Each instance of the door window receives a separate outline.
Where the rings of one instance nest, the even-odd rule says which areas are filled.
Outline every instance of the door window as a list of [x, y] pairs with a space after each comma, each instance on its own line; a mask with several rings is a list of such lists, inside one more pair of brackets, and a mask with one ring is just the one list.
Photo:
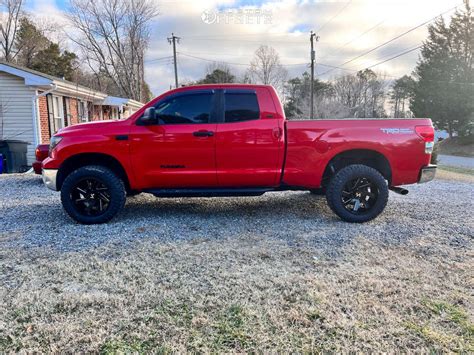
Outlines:
[[155, 107], [160, 124], [200, 124], [209, 123], [212, 109], [212, 103], [213, 93], [203, 93], [201, 94], [193, 94], [176, 96], [161, 102]]
[[83, 101], [79, 101], [78, 104], [78, 110], [79, 118], [81, 122], [88, 122], [89, 118], [89, 112], [87, 102]]
[[255, 93], [244, 92], [242, 93], [225, 93], [225, 122], [238, 122], [259, 119], [260, 115], [257, 96]]

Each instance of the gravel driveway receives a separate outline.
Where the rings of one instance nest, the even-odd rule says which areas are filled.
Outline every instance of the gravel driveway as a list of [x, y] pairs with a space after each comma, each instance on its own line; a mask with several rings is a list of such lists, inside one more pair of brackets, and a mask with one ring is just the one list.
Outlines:
[[407, 197], [391, 193], [386, 211], [374, 221], [361, 225], [342, 223], [327, 207], [324, 198], [301, 192], [268, 193], [261, 197], [230, 198], [160, 199], [144, 194], [129, 199], [123, 212], [109, 224], [88, 226], [74, 224], [62, 210], [58, 194], [46, 189], [37, 175], [3, 175], [0, 179], [0, 351], [149, 351], [153, 349], [184, 351], [320, 350], [407, 351], [416, 349], [472, 352], [474, 344], [472, 280], [474, 223], [474, 183], [439, 179], [429, 184], [410, 186]]

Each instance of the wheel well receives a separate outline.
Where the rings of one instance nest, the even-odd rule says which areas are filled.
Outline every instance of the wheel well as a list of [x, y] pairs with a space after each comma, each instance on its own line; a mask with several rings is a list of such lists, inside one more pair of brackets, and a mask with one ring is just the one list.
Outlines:
[[356, 164], [362, 164], [373, 168], [380, 172], [383, 177], [390, 183], [392, 175], [391, 168], [389, 163], [385, 156], [378, 152], [372, 150], [356, 149], [358, 150], [353, 150], [342, 152], [333, 157], [326, 167], [323, 175], [322, 186], [326, 186], [331, 176], [341, 169], [349, 165]]
[[126, 174], [125, 170], [119, 161], [115, 158], [109, 155], [100, 153], [81, 153], [73, 156], [67, 159], [62, 163], [58, 172], [57, 181], [57, 185], [58, 189], [61, 189], [62, 184], [68, 175], [75, 170], [81, 167], [89, 165], [98, 165], [106, 167], [113, 171], [119, 178], [123, 180], [127, 191], [130, 191], [130, 186], [127, 174]]

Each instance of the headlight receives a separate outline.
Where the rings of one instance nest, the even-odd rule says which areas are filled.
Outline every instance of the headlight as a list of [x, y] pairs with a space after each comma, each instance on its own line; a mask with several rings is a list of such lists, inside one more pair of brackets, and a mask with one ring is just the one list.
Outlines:
[[49, 155], [51, 155], [52, 150], [59, 144], [63, 137], [59, 136], [53, 136], [50, 141], [49, 151]]

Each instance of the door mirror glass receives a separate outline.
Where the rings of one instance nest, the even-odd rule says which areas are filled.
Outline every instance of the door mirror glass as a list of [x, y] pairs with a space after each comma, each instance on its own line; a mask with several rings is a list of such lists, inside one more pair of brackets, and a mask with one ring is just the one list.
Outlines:
[[157, 119], [156, 111], [154, 107], [150, 107], [145, 110], [143, 115], [141, 118], [141, 122], [144, 124], [155, 124], [158, 122]]

